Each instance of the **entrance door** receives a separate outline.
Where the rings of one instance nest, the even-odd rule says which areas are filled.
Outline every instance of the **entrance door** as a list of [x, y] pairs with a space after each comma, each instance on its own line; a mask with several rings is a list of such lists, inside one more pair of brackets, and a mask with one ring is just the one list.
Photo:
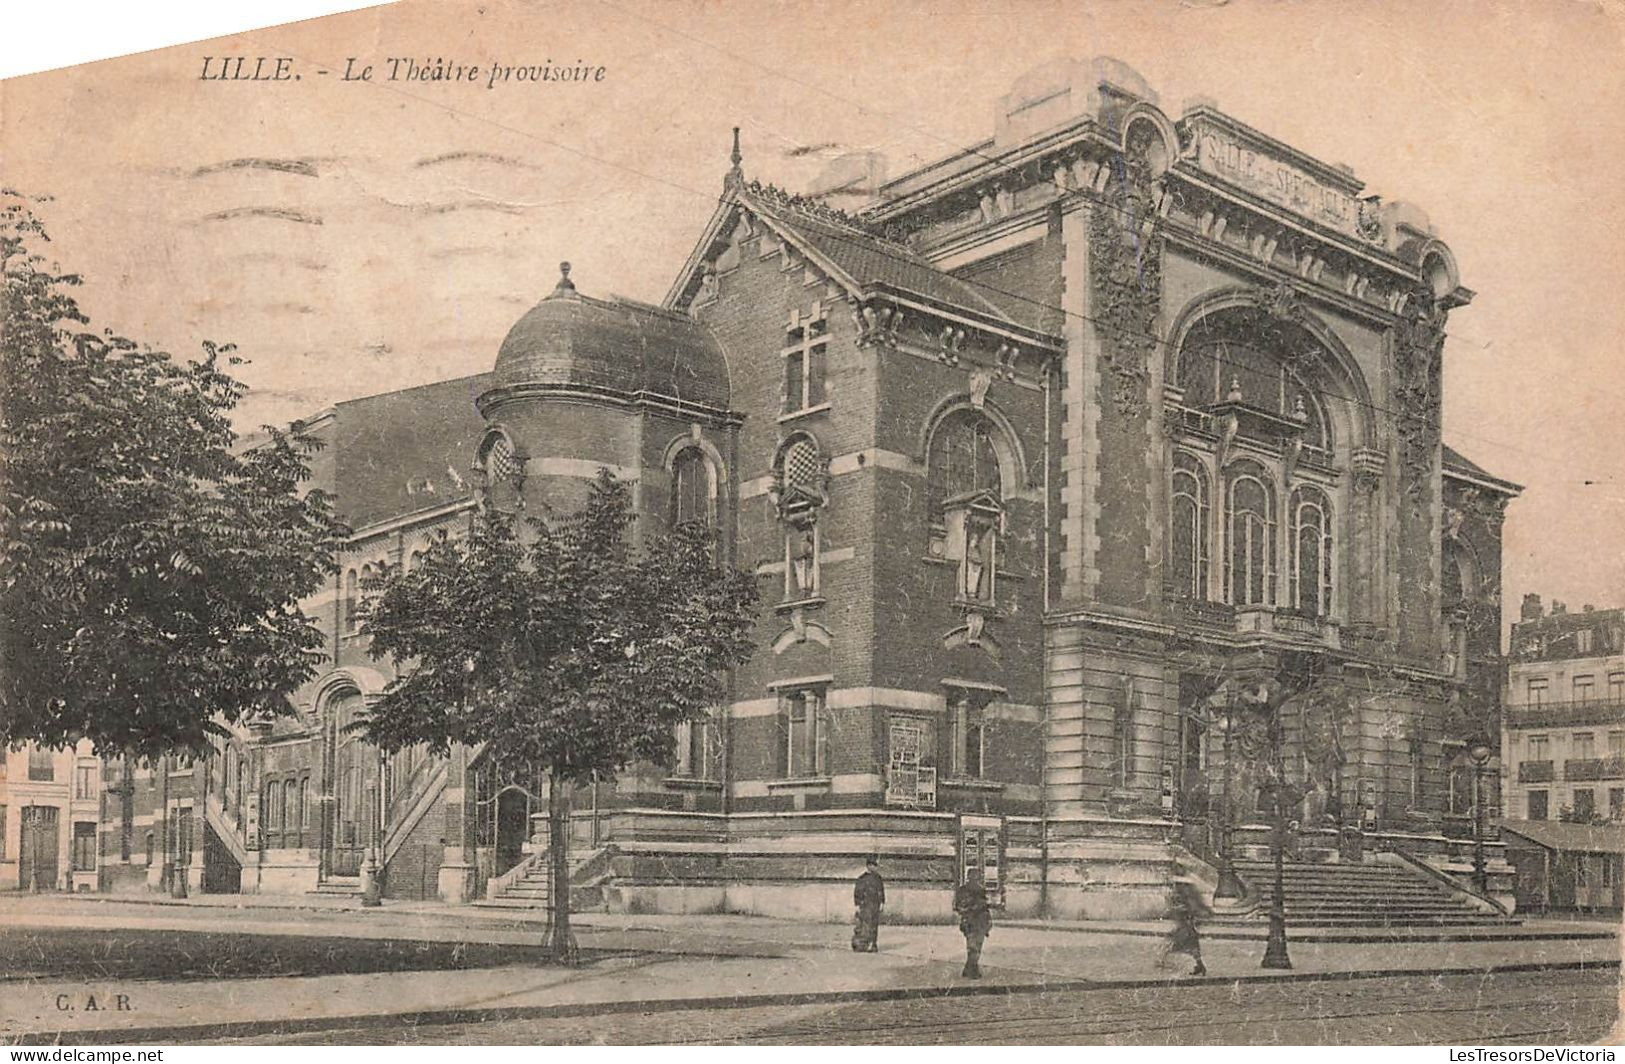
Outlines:
[[522, 845], [528, 839], [530, 832], [530, 803], [527, 795], [516, 788], [502, 791], [497, 800], [494, 874], [500, 875], [512, 869], [523, 857]]
[[327, 875], [344, 877], [358, 877], [368, 848], [374, 841], [379, 760], [376, 749], [362, 740], [351, 727], [363, 705], [359, 695], [349, 694], [333, 707], [329, 740], [332, 752], [332, 811], [329, 826]]
[[48, 891], [56, 889], [58, 879], [59, 835], [59, 811], [54, 807], [28, 806], [21, 809], [19, 888], [34, 891]]

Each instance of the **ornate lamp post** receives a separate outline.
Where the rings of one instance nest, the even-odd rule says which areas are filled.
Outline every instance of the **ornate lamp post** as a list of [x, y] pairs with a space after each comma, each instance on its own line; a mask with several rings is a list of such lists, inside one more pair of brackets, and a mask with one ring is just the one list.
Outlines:
[[[1243, 659], [1246, 681], [1238, 696], [1254, 714], [1250, 737], [1257, 739], [1257, 726], [1262, 724], [1265, 779], [1260, 788], [1273, 813], [1272, 848], [1274, 879], [1269, 915], [1266, 950], [1260, 966], [1266, 969], [1291, 969], [1286, 931], [1284, 869], [1288, 807], [1303, 799], [1303, 791], [1287, 784], [1284, 760], [1284, 704], [1289, 697], [1311, 687], [1320, 670], [1317, 660], [1303, 655], [1287, 655], [1275, 663], [1260, 654]], [[1282, 682], [1283, 674], [1298, 677], [1295, 683]]]
[[367, 829], [370, 837], [364, 865], [361, 871], [362, 893], [361, 904], [365, 907], [380, 907], [381, 903], [380, 865], [382, 857], [384, 822], [384, 778], [387, 767], [385, 754], [379, 749], [373, 792], [373, 815]]
[[1474, 741], [1469, 750], [1469, 755], [1474, 764], [1474, 839], [1473, 880], [1475, 888], [1480, 894], [1488, 894], [1487, 868], [1484, 849], [1483, 776], [1485, 766], [1492, 752], [1492, 748], [1485, 738], [1481, 737]]
[[1288, 953], [1284, 904], [1284, 856], [1287, 828], [1286, 807], [1301, 797], [1285, 782], [1281, 715], [1279, 706], [1266, 703], [1269, 750], [1269, 779], [1262, 788], [1268, 796], [1274, 817], [1272, 829], [1273, 887], [1269, 913], [1266, 951], [1261, 963], [1261, 968], [1286, 970], [1293, 968]]

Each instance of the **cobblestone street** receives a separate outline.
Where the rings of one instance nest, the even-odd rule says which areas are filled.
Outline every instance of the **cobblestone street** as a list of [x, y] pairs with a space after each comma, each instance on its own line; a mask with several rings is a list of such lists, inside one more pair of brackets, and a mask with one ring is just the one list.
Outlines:
[[580, 914], [581, 966], [552, 966], [541, 950], [542, 913], [424, 905], [366, 910], [336, 906], [295, 908], [293, 899], [265, 896], [232, 906], [206, 899], [181, 904], [51, 897], [3, 899], [0, 912], [0, 1040], [185, 1044], [207, 1042], [614, 1044], [693, 1042], [839, 1043], [1082, 1042], [1226, 1044], [1278, 1043], [1585, 1042], [1605, 1037], [1617, 1016], [1618, 938], [1609, 925], [1532, 921], [1505, 929], [1411, 932], [1399, 938], [1300, 928], [1294, 931], [1291, 972], [1261, 972], [1262, 938], [1216, 929], [1203, 948], [1210, 977], [1192, 981], [1159, 966], [1160, 925], [1012, 923], [995, 929], [984, 958], [986, 978], [976, 984], [958, 977], [964, 949], [955, 927], [886, 925], [879, 953], [853, 956], [846, 926], [743, 917]]

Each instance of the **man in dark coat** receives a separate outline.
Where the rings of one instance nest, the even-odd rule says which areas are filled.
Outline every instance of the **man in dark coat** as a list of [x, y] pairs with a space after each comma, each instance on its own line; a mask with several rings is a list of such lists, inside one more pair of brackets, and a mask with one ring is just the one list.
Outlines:
[[966, 942], [966, 961], [962, 974], [963, 978], [980, 979], [981, 975], [979, 960], [983, 945], [991, 929], [991, 909], [979, 868], [972, 868], [966, 880], [957, 888], [954, 898], [954, 910], [959, 919], [959, 925]]
[[857, 878], [854, 889], [854, 901], [856, 908], [856, 924], [852, 940], [852, 950], [862, 952], [878, 952], [878, 927], [885, 896], [884, 882], [878, 870], [878, 858], [872, 856], [867, 860], [865, 871]]

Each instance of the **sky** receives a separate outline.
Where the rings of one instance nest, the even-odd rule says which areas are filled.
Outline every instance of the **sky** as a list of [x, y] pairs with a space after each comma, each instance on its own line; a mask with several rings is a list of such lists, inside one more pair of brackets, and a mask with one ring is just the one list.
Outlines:
[[[88, 278], [79, 298], [95, 324], [185, 354], [205, 339], [237, 343], [251, 391], [240, 412], [244, 430], [312, 413], [338, 400], [488, 370], [510, 324], [553, 287], [564, 259], [583, 292], [660, 301], [710, 216], [727, 170], [731, 126], [740, 126], [747, 175], [796, 189], [843, 151], [881, 151], [894, 175], [990, 136], [998, 100], [1023, 73], [1055, 58], [1112, 55], [1144, 75], [1171, 116], [1198, 97], [1314, 157], [1351, 166], [1370, 192], [1420, 205], [1455, 255], [1475, 302], [1452, 315], [1445, 357], [1445, 439], [1473, 461], [1527, 488], [1507, 516], [1504, 607], [1511, 620], [1525, 591], [1570, 605], [1625, 606], [1625, 251], [1625, 64], [1621, 60], [1625, 8], [1566, 0], [1371, 0], [940, 3], [581, 0], [407, 0], [396, 4], [0, 82], [0, 175], [8, 186], [55, 197], [39, 209], [53, 236], [52, 257]], [[285, 57], [296, 81], [221, 81], [199, 77], [225, 56]], [[488, 83], [492, 67], [602, 66], [602, 80]], [[479, 67], [475, 82], [389, 80], [391, 58]]]

